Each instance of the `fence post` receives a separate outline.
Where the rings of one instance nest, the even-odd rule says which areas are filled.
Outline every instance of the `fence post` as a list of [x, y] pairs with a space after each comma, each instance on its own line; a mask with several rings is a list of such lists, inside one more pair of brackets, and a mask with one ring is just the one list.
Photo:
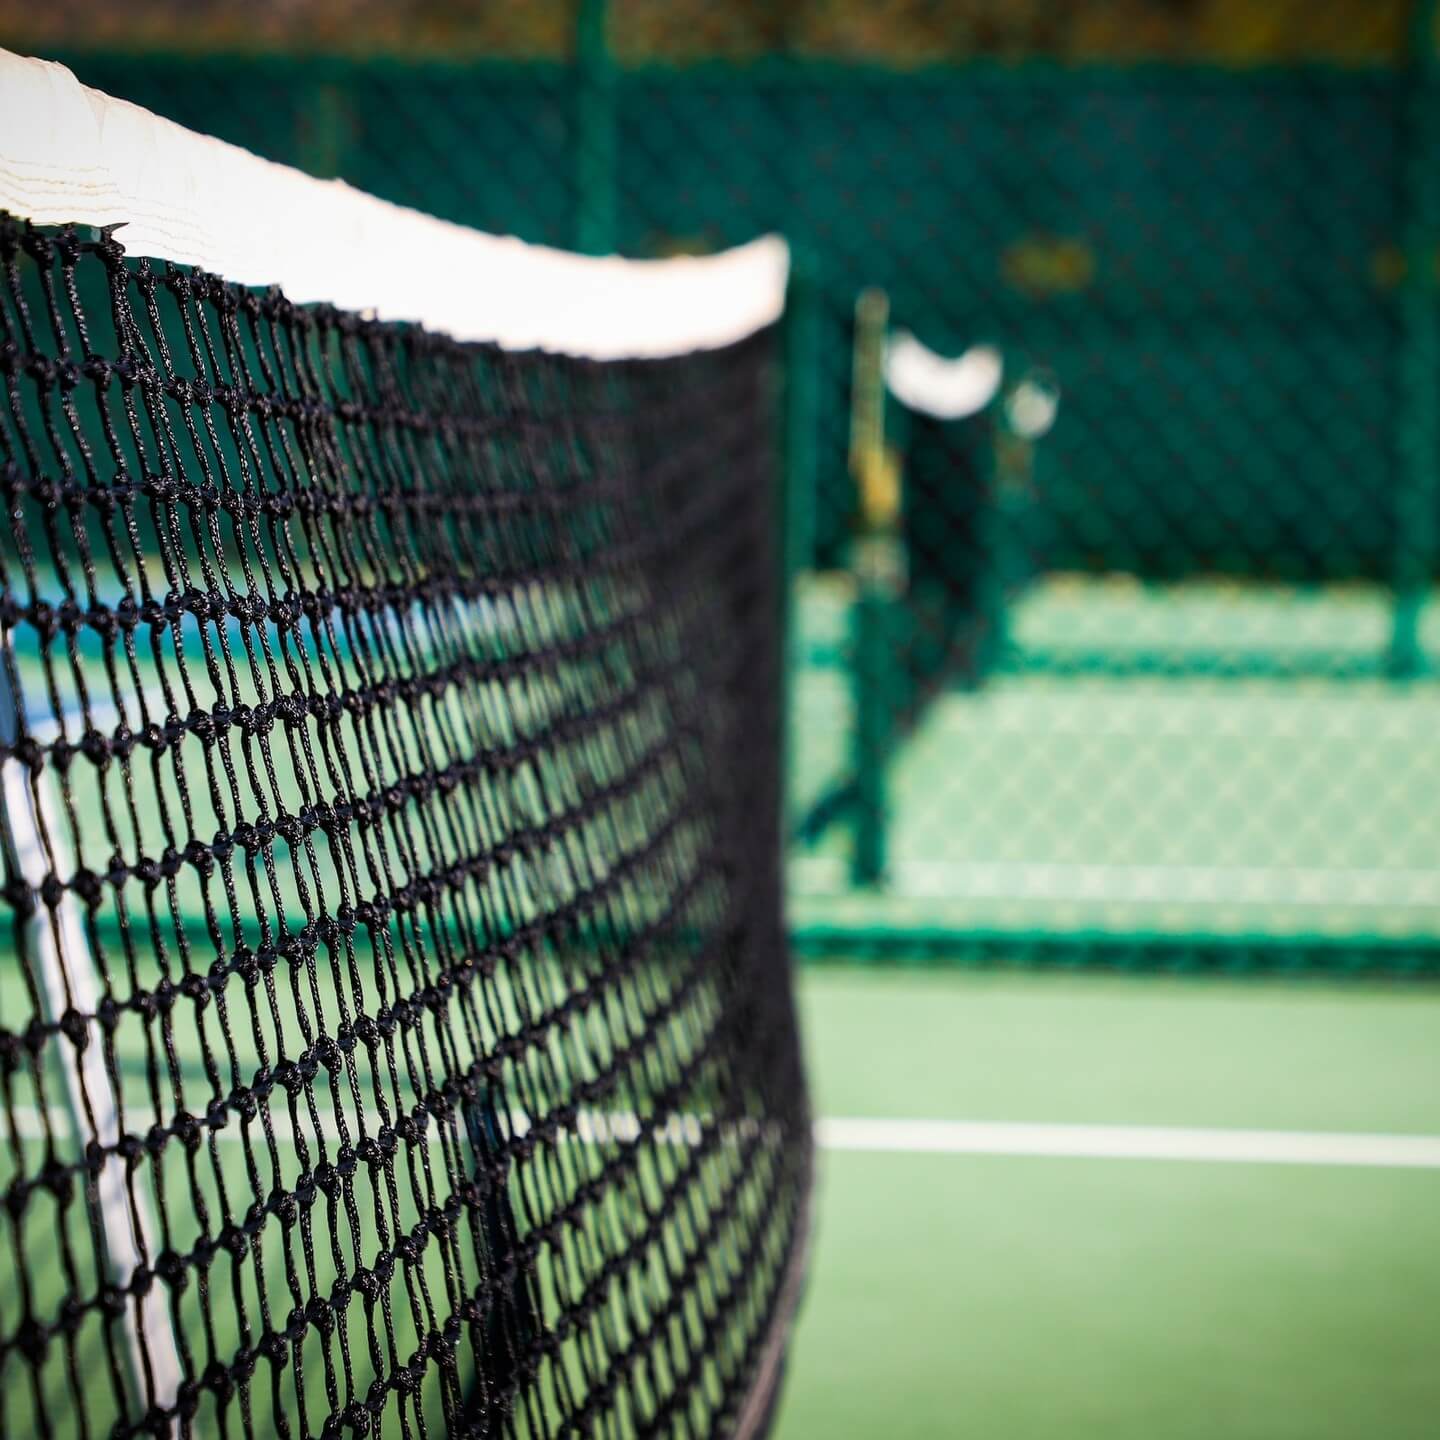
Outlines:
[[1440, 110], [1437, 106], [1436, 28], [1437, 0], [1417, 0], [1412, 11], [1402, 156], [1402, 216], [1405, 269], [1400, 298], [1401, 336], [1398, 453], [1398, 492], [1395, 510], [1394, 615], [1388, 670], [1396, 679], [1418, 675], [1425, 665], [1419, 625], [1434, 571], [1440, 515], [1440, 354], [1436, 307], [1436, 246], [1440, 233]]
[[786, 474], [786, 547], [791, 575], [814, 565], [815, 519], [817, 505], [819, 328], [820, 280], [817, 259], [807, 248], [792, 244], [785, 338], [785, 411], [784, 462]]
[[616, 71], [609, 45], [607, 0], [582, 0], [578, 11], [575, 41], [575, 175], [577, 208], [576, 247], [585, 254], [606, 254], [616, 250], [616, 166], [617, 162]]
[[802, 662], [799, 586], [802, 574], [814, 565], [817, 446], [817, 370], [819, 365], [818, 278], [813, 256], [805, 248], [792, 245], [784, 335], [784, 402], [781, 465], [782, 504], [781, 587], [783, 654], [783, 738], [786, 837], [795, 833], [799, 816], [795, 813], [792, 792], [798, 696], [798, 678]]
[[319, 178], [345, 177], [347, 170], [347, 155], [353, 132], [352, 104], [353, 94], [348, 71], [335, 71], [327, 67], [303, 92], [297, 157], [301, 169]]

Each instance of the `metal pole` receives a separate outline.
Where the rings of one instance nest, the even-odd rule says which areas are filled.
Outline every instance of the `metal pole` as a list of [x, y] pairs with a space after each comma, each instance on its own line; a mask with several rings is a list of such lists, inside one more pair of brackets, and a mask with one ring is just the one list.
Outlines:
[[818, 397], [816, 383], [819, 362], [818, 287], [812, 256], [792, 247], [784, 336], [784, 427], [781, 466], [782, 503], [780, 521], [782, 525], [780, 596], [784, 650], [782, 669], [784, 834], [789, 837], [799, 817], [795, 814], [791, 780], [795, 773], [796, 684], [801, 658], [799, 618], [801, 576], [814, 564], [814, 538]]
[[785, 333], [785, 417], [786, 547], [791, 575], [813, 567], [817, 497], [820, 341], [819, 328], [820, 282], [818, 260], [808, 250], [792, 246]]
[[347, 143], [350, 137], [351, 123], [348, 92], [335, 79], [323, 79], [311, 86], [305, 94], [299, 155], [300, 166], [310, 174], [322, 178], [342, 177], [345, 173]]
[[616, 220], [616, 164], [617, 160], [616, 71], [609, 46], [607, 0], [581, 0], [577, 20], [575, 53], [576, 115], [575, 151], [577, 216], [576, 245], [582, 253], [607, 254], [617, 249]]
[[[59, 824], [50, 774], [23, 764], [12, 752], [22, 732], [22, 713], [9, 679], [17, 672], [11, 655], [0, 666], [0, 733], [8, 752], [0, 767], [0, 852], [7, 875], [19, 879], [31, 893], [30, 913], [21, 942], [20, 963], [29, 966], [46, 1025], [54, 1028], [51, 1052], [61, 1076], [67, 1128], [77, 1158], [94, 1142], [108, 1153], [97, 1174], [87, 1171], [86, 1201], [105, 1252], [101, 1258], [112, 1285], [124, 1293], [141, 1264], [153, 1264], [152, 1221], [140, 1194], [132, 1206], [125, 1162], [116, 1151], [121, 1135], [119, 1101], [104, 1063], [98, 1018], [101, 986], [73, 892], [63, 888], [52, 905], [43, 898], [49, 877], [68, 878], [75, 868]], [[179, 1361], [163, 1284], [154, 1277], [146, 1293], [133, 1298], [120, 1319], [125, 1331], [127, 1368], [136, 1406], [173, 1409], [180, 1385]], [[67, 1016], [79, 1016], [86, 1030], [80, 1043], [58, 1029]]]
[[851, 469], [858, 489], [860, 512], [854, 559], [856, 589], [852, 669], [855, 722], [854, 760], [856, 795], [852, 882], [860, 887], [880, 884], [885, 874], [889, 814], [888, 765], [895, 732], [895, 713], [905, 658], [893, 655], [899, 593], [903, 583], [904, 558], [900, 533], [901, 497], [898, 459], [886, 443], [884, 357], [889, 321], [889, 301], [883, 290], [868, 289], [857, 298], [851, 404]]
[[1434, 574], [1440, 515], [1440, 341], [1436, 311], [1436, 247], [1440, 229], [1440, 108], [1437, 104], [1436, 36], [1437, 0], [1415, 0], [1410, 31], [1408, 89], [1402, 154], [1404, 275], [1400, 297], [1401, 340], [1396, 525], [1394, 557], [1394, 618], [1387, 670], [1397, 679], [1416, 676], [1425, 666], [1419, 626]]

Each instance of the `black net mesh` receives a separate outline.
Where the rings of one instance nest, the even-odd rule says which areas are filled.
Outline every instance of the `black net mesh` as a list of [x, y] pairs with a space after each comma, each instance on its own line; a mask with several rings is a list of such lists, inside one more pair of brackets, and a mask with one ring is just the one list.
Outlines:
[[780, 922], [777, 680], [779, 617], [771, 517], [773, 334], [673, 360], [594, 362], [468, 346], [126, 256], [112, 236], [35, 230], [0, 217], [0, 460], [10, 525], [0, 578], [7, 963], [0, 967], [1, 1434], [736, 1434], [761, 1411], [803, 1232], [810, 1143]]

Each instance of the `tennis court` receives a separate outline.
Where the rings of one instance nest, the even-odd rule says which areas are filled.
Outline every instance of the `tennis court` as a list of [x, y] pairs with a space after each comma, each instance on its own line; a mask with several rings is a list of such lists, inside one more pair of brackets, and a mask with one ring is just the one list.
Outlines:
[[[1202, 1440], [1224, 1435], [1259, 1440], [1419, 1440], [1432, 1435], [1440, 1403], [1440, 1247], [1440, 996], [1411, 987], [835, 968], [802, 974], [800, 993], [821, 1134], [817, 1241], [777, 1431], [780, 1438], [945, 1435]], [[1236, 1162], [1235, 1153], [1293, 1154], [1298, 1141], [1311, 1163]], [[1412, 1151], [1357, 1136], [1428, 1136]], [[1143, 1157], [1192, 1150], [1201, 1158], [1091, 1158], [1127, 1148]], [[990, 1122], [976, 1127], [901, 1125], [900, 1121]]]
[[498, 8], [430, 0], [283, 0], [237, 16], [220, 0], [136, 0], [113, 15], [0, 0], [0, 1077], [0, 1440], [765, 1439], [962, 1435], [1010, 1440], [1434, 1440], [1440, 1408], [1440, 151], [1440, 0], [944, 0], [549, 0]]

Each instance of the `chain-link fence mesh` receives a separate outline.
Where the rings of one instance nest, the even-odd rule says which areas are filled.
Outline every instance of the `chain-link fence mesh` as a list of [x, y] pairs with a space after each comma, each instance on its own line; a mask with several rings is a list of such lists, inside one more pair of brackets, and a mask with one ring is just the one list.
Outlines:
[[[68, 61], [85, 81], [258, 151], [451, 218], [549, 243], [650, 254], [706, 249], [779, 229], [796, 247], [789, 462], [796, 591], [793, 916], [801, 945], [854, 952], [925, 943], [951, 951], [1197, 963], [1434, 966], [1440, 953], [1440, 613], [1426, 605], [1440, 559], [1440, 358], [1434, 296], [1440, 253], [1440, 130], [1433, 0], [894, 0], [796, 0], [789, 4], [644, 0], [475, 7], [319, 3], [247, 6], [247, 21], [155, 0], [110, 16], [0, 5], [0, 41]], [[850, 458], [855, 296], [870, 286], [888, 295], [891, 323], [943, 358], [985, 343], [1053, 375], [1063, 400], [1053, 430], [1035, 445], [1020, 492], [1001, 486], [1004, 396], [979, 420], [934, 421], [891, 406], [898, 498], [890, 568], [877, 609]]]

